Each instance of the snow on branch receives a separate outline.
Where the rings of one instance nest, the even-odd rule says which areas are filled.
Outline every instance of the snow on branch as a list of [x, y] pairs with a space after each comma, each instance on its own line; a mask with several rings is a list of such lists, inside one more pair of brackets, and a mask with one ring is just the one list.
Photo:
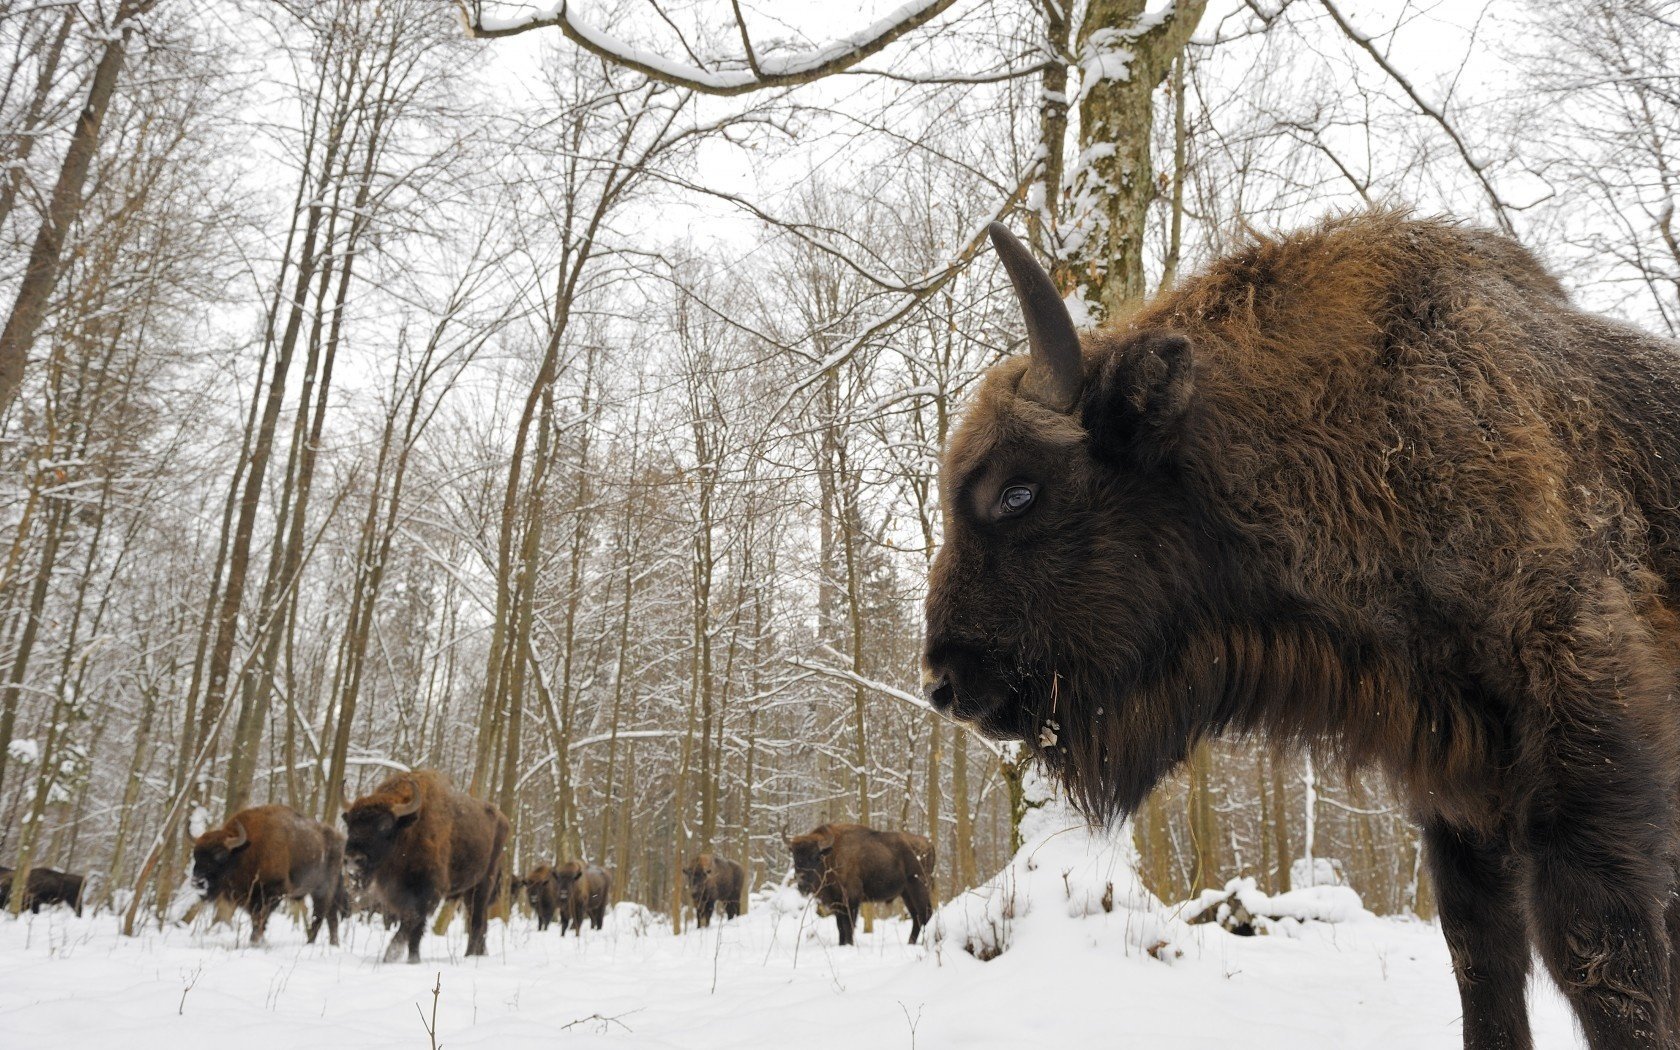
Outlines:
[[[931, 713], [935, 713], [931, 705], [922, 697], [891, 685], [858, 674], [848, 669], [814, 662], [795, 657], [787, 661], [793, 666], [838, 681], [860, 686], [867, 690], [899, 700], [909, 705]], [[996, 756], [1001, 754], [1001, 749], [996, 742], [976, 734], [970, 734]]]
[[816, 49], [776, 55], [755, 54], [738, 5], [733, 5], [745, 54], [713, 61], [711, 67], [674, 61], [640, 48], [605, 31], [576, 14], [569, 0], [553, 0], [529, 5], [524, 13], [512, 16], [486, 15], [483, 0], [457, 0], [468, 35], [477, 38], [499, 38], [542, 28], [558, 27], [568, 40], [604, 60], [668, 84], [706, 94], [729, 96], [808, 83], [850, 68], [940, 15], [954, 4], [956, 0], [910, 0], [872, 24]]

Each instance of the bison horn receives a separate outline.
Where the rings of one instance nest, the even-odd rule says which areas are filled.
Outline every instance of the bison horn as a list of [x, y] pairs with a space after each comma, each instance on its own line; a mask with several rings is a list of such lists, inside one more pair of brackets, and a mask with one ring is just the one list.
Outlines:
[[780, 829], [780, 835], [784, 845], [791, 847], [791, 838], [786, 823], [783, 823]]
[[1019, 388], [1022, 395], [1061, 412], [1069, 412], [1077, 399], [1083, 379], [1083, 360], [1079, 340], [1070, 315], [1050, 276], [1035, 260], [1026, 246], [1002, 223], [992, 222], [988, 228], [992, 242], [1012, 283], [1024, 315], [1032, 360]]
[[233, 821], [232, 826], [235, 831], [224, 839], [224, 846], [230, 851], [236, 850], [246, 845], [248, 841], [247, 832], [239, 821]]
[[420, 809], [421, 805], [420, 791], [418, 785], [411, 777], [406, 780], [411, 792], [411, 799], [407, 802], [394, 805], [391, 811], [394, 817], [401, 818], [414, 814]]

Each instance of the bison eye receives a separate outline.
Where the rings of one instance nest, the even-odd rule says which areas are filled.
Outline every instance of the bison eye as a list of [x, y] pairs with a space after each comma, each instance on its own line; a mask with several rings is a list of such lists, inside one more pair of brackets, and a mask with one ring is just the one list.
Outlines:
[[999, 513], [1003, 516], [1011, 516], [1021, 514], [1031, 506], [1035, 498], [1035, 487], [1023, 484], [1014, 484], [1003, 488], [999, 498]]

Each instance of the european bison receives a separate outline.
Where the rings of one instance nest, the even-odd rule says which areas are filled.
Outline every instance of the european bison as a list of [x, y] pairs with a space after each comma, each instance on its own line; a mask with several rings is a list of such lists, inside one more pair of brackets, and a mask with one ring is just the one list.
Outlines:
[[715, 907], [721, 904], [726, 920], [736, 918], [739, 914], [745, 876], [742, 866], [735, 861], [708, 853], [701, 854], [684, 867], [683, 873], [696, 913], [698, 927], [708, 927]]
[[345, 853], [352, 878], [375, 891], [385, 910], [397, 918], [399, 926], [384, 955], [387, 962], [396, 961], [406, 943], [409, 963], [420, 962], [419, 946], [428, 917], [445, 900], [465, 900], [468, 908], [468, 956], [487, 954], [486, 938], [489, 904], [496, 887], [500, 859], [510, 823], [495, 806], [454, 789], [446, 775], [429, 769], [391, 776], [372, 791], [346, 807], [343, 817], [348, 830]]
[[866, 902], [885, 902], [901, 897], [913, 923], [908, 942], [914, 945], [932, 913], [931, 879], [934, 865], [934, 849], [928, 838], [910, 833], [877, 831], [861, 824], [830, 823], [788, 840], [800, 892], [813, 896], [836, 917], [840, 945], [852, 945], [860, 906]]
[[586, 917], [594, 929], [601, 930], [610, 895], [611, 875], [599, 867], [572, 860], [554, 867], [552, 877], [558, 893], [561, 906], [561, 935], [566, 934], [569, 925], [579, 937]]
[[324, 920], [328, 926], [330, 945], [338, 946], [338, 921], [349, 913], [349, 900], [343, 882], [344, 836], [333, 827], [303, 816], [285, 805], [270, 805], [239, 810], [223, 827], [205, 832], [195, 840], [192, 851], [192, 881], [206, 901], [223, 901], [246, 910], [252, 919], [251, 944], [261, 944], [271, 912], [281, 901], [310, 898], [313, 912], [306, 940], [314, 944]]
[[1567, 995], [1593, 1048], [1676, 1046], [1677, 824], [1680, 531], [1680, 346], [1574, 308], [1556, 280], [1510, 239], [1448, 222], [1375, 214], [1341, 218], [1289, 237], [1258, 239], [1081, 342], [1056, 288], [1023, 246], [999, 225], [991, 233], [1025, 311], [1031, 355], [993, 366], [949, 443], [940, 473], [945, 537], [928, 585], [925, 661], [929, 701], [995, 737], [1025, 741], [1095, 815], [1129, 814], [1199, 740], [1233, 732], [1316, 746], [1386, 773], [1421, 822], [1462, 1000], [1467, 1048], [1530, 1046], [1524, 998], [1532, 944]]
[[562, 912], [562, 906], [567, 900], [562, 893], [552, 864], [541, 864], [534, 868], [523, 878], [516, 881], [524, 892], [530, 905], [537, 916], [539, 931], [546, 930], [557, 914]]
[[[37, 915], [43, 905], [64, 904], [72, 908], [79, 918], [83, 913], [84, 876], [62, 872], [56, 869], [40, 867], [30, 869], [22, 906]], [[12, 868], [0, 867], [0, 909], [9, 906], [14, 872]]]

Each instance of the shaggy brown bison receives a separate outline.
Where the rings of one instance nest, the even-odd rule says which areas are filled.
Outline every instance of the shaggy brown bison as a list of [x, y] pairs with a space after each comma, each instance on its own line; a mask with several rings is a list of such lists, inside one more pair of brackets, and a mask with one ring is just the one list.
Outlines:
[[524, 892], [530, 905], [537, 916], [539, 930], [546, 930], [567, 899], [562, 893], [552, 864], [541, 864], [534, 868], [524, 878], [516, 880], [519, 889]]
[[[79, 918], [83, 913], [84, 876], [64, 872], [50, 868], [30, 868], [25, 895], [21, 906], [37, 915], [43, 905], [63, 904], [71, 908]], [[12, 868], [0, 867], [0, 909], [9, 906], [14, 872]]]
[[281, 901], [310, 898], [313, 912], [306, 940], [314, 944], [324, 920], [328, 927], [330, 945], [338, 945], [338, 921], [349, 913], [349, 901], [343, 882], [344, 836], [331, 826], [306, 817], [283, 805], [269, 805], [242, 810], [229, 819], [223, 827], [205, 832], [195, 840], [192, 851], [192, 881], [206, 901], [223, 901], [246, 910], [252, 919], [251, 944], [261, 944], [271, 912]]
[[914, 945], [932, 913], [933, 846], [926, 837], [909, 833], [877, 831], [861, 824], [830, 823], [788, 840], [800, 892], [813, 896], [836, 917], [840, 945], [852, 945], [861, 904], [902, 899], [913, 923], [908, 942]]
[[398, 928], [385, 953], [385, 961], [396, 961], [406, 943], [409, 963], [419, 963], [419, 946], [428, 917], [445, 900], [465, 900], [468, 910], [468, 956], [487, 954], [486, 938], [489, 904], [496, 887], [502, 850], [509, 831], [509, 822], [495, 806], [454, 789], [446, 775], [429, 769], [389, 777], [372, 791], [346, 807], [343, 817], [348, 831], [345, 852], [349, 872], [358, 883], [373, 889], [386, 912], [398, 919]]
[[745, 876], [742, 866], [734, 861], [707, 853], [698, 856], [683, 868], [683, 874], [691, 900], [695, 909], [698, 927], [708, 927], [716, 905], [722, 905], [726, 921], [739, 915]]
[[1570, 1000], [1592, 1047], [1674, 1047], [1680, 898], [1676, 896], [1680, 541], [1680, 346], [1574, 308], [1555, 279], [1510, 239], [1447, 222], [1376, 213], [1333, 220], [1293, 236], [1259, 239], [1081, 342], [1051, 281], [1006, 229], [992, 234], [1025, 311], [1031, 354], [992, 367], [946, 449], [941, 475], [945, 535], [927, 595], [925, 667], [930, 702], [995, 737], [1025, 740], [1094, 814], [1128, 814], [1199, 740], [1231, 732], [1311, 745], [1385, 772], [1421, 821], [1461, 995], [1467, 1048], [1528, 1048], [1525, 990], [1532, 944]]
[[611, 890], [611, 875], [599, 867], [572, 860], [552, 868], [552, 878], [561, 906], [561, 933], [563, 937], [569, 927], [580, 937], [586, 917], [594, 930], [602, 928]]

